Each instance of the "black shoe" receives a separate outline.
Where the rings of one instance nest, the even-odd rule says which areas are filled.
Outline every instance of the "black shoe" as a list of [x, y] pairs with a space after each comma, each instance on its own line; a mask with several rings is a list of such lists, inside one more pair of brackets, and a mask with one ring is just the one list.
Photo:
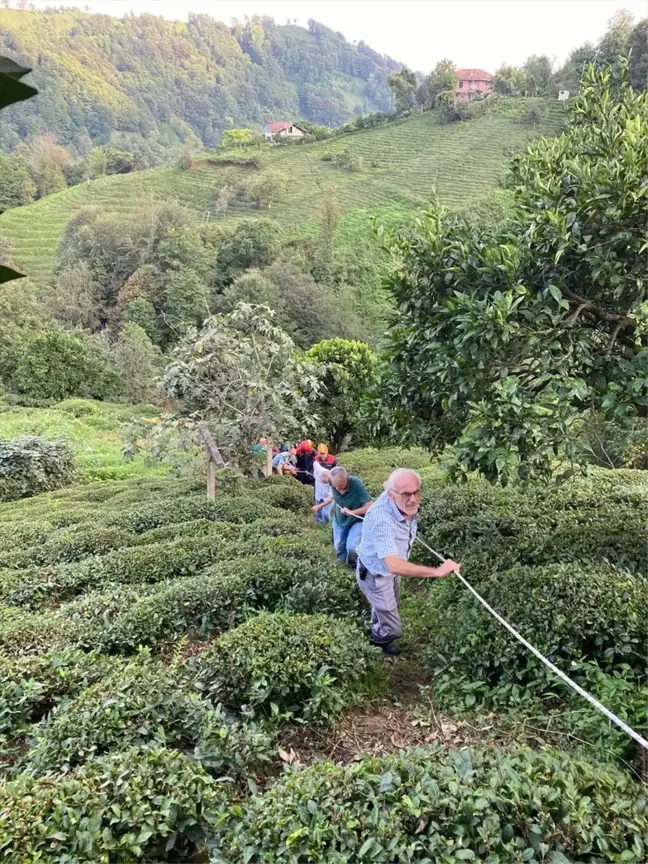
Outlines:
[[397, 656], [401, 653], [398, 647], [394, 643], [390, 643], [382, 646], [382, 650], [383, 654], [390, 656]]
[[382, 649], [383, 654], [391, 656], [396, 656], [400, 655], [400, 651], [394, 642], [385, 643], [377, 642], [373, 640], [369, 640], [371, 644]]

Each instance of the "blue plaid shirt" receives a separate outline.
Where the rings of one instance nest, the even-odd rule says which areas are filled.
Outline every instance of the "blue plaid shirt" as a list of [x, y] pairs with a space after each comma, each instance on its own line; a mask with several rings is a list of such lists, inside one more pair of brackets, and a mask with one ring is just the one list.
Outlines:
[[358, 556], [366, 569], [373, 574], [386, 576], [391, 575], [384, 561], [386, 557], [394, 555], [407, 560], [417, 532], [417, 517], [408, 519], [396, 506], [384, 491], [366, 514], [362, 528], [362, 537], [358, 550]]

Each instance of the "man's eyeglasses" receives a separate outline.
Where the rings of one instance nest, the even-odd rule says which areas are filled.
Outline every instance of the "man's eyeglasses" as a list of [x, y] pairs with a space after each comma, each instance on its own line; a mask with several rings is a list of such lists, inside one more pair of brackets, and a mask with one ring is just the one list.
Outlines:
[[403, 497], [408, 501], [420, 498], [421, 492], [420, 488], [416, 490], [411, 492], [403, 491], [405, 492], [396, 492], [399, 496]]

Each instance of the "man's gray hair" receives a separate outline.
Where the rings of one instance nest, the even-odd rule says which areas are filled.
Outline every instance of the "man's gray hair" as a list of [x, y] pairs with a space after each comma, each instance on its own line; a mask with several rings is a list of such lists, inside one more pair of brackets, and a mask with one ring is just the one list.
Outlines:
[[413, 476], [419, 481], [419, 488], [421, 485], [421, 479], [419, 474], [411, 469], [403, 468], [398, 468], [391, 473], [384, 485], [385, 491], [396, 491], [396, 486], [399, 480], [403, 479], [407, 476]]
[[348, 474], [345, 468], [341, 466], [336, 466], [330, 470], [329, 476], [329, 480], [335, 480], [337, 479], [344, 480], [347, 478]]

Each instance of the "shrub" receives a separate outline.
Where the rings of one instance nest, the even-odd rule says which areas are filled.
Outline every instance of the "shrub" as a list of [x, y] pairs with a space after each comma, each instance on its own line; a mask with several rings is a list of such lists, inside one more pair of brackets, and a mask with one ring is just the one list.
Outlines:
[[276, 509], [252, 497], [240, 496], [224, 496], [210, 502], [202, 496], [180, 498], [176, 497], [172, 500], [131, 508], [107, 517], [107, 522], [137, 533], [167, 525], [204, 518], [225, 522], [245, 524], [257, 519], [279, 514]]
[[[551, 661], [572, 674], [583, 661], [592, 660], [608, 671], [625, 663], [636, 675], [641, 675], [645, 665], [644, 647], [648, 636], [648, 583], [641, 578], [604, 565], [594, 569], [570, 565], [555, 565], [537, 568], [519, 567], [492, 577], [482, 589], [489, 603]], [[549, 685], [544, 666], [502, 628], [463, 587], [446, 581], [435, 594], [436, 621], [434, 626], [435, 640], [428, 659], [434, 668], [447, 670], [446, 680], [451, 692], [462, 677], [470, 683], [470, 692], [493, 702], [517, 700]], [[444, 693], [444, 686], [437, 686], [438, 693]]]
[[358, 630], [351, 624], [321, 617], [280, 613], [272, 614], [263, 613], [221, 636], [198, 660], [197, 686], [220, 697], [225, 704], [232, 706], [248, 705], [260, 715], [285, 715], [304, 721], [327, 721], [352, 699], [359, 686], [369, 673], [375, 653]]
[[[154, 645], [173, 640], [189, 631], [201, 636], [226, 631], [239, 624], [253, 611], [261, 609], [272, 611], [283, 610], [357, 618], [361, 615], [362, 601], [351, 574], [331, 563], [329, 556], [313, 562], [271, 551], [214, 564], [196, 576], [173, 580], [142, 596], [126, 596], [110, 606], [110, 618], [104, 613], [100, 622], [95, 618], [81, 644], [106, 650], [129, 652], [141, 645]], [[98, 595], [83, 608], [96, 609], [106, 595]], [[64, 607], [66, 616], [73, 607], [77, 617], [80, 604], [78, 600]]]
[[22, 609], [7, 607], [0, 607], [0, 650], [11, 656], [36, 653], [55, 646], [66, 646], [74, 644], [74, 640], [78, 633], [78, 625], [72, 621], [65, 620], [53, 613], [31, 613]]
[[246, 726], [231, 721], [227, 722], [222, 711], [188, 688], [173, 671], [144, 657], [135, 659], [111, 676], [84, 691], [81, 695], [58, 706], [36, 729], [36, 743], [26, 756], [26, 766], [33, 771], [40, 772], [73, 767], [112, 750], [123, 750], [134, 745], [176, 746], [183, 749], [200, 745], [201, 752], [209, 755], [211, 769], [217, 766], [231, 772], [244, 770], [257, 760], [257, 748], [265, 756], [269, 745], [267, 737], [254, 733], [249, 741]]
[[34, 436], [26, 436], [12, 441], [0, 440], [0, 501], [6, 501], [31, 496], [69, 484], [73, 479], [74, 466], [72, 453], [65, 444]]
[[101, 632], [89, 632], [89, 644], [93, 643], [105, 650], [131, 651], [141, 645], [155, 645], [164, 641], [171, 641], [193, 627], [200, 635], [226, 630], [242, 620], [246, 601], [246, 584], [238, 575], [225, 572], [215, 576], [209, 576], [207, 571], [199, 576], [175, 580], [163, 586], [150, 596], [139, 598], [136, 602], [124, 604], [121, 611], [112, 621], [105, 621]]
[[64, 861], [102, 864], [117, 861], [127, 864], [145, 859], [159, 861], [188, 861], [210, 832], [223, 797], [223, 785], [212, 780], [197, 762], [174, 750], [141, 748], [115, 754], [89, 763], [72, 775], [35, 779], [26, 775], [0, 789], [0, 861], [38, 861], [47, 864]]
[[21, 574], [23, 578], [19, 586], [3, 593], [9, 603], [34, 608], [71, 599], [91, 586], [99, 587], [106, 586], [112, 582], [138, 584], [191, 575], [199, 572], [213, 562], [229, 556], [224, 539], [220, 537], [195, 537], [144, 546], [136, 546], [110, 552], [102, 556], [93, 556], [78, 562], [32, 571], [28, 574]]
[[93, 554], [101, 554], [114, 549], [131, 545], [132, 535], [123, 530], [112, 527], [92, 526], [82, 524], [58, 530], [38, 545], [14, 552], [0, 553], [0, 568], [16, 568], [21, 569], [30, 567], [63, 563], [76, 561]]
[[101, 397], [110, 389], [111, 375], [96, 355], [84, 341], [68, 332], [60, 331], [42, 331], [31, 337], [25, 345], [14, 375], [16, 385], [21, 392], [32, 398], [60, 400], [70, 396], [84, 396]]
[[538, 753], [522, 747], [506, 752], [421, 750], [344, 765], [325, 762], [307, 768], [287, 771], [265, 795], [255, 797], [244, 810], [233, 808], [229, 823], [220, 823], [221, 853], [226, 860], [289, 864], [322, 861], [349, 862], [482, 861], [517, 862], [547, 860], [591, 863], [622, 861], [638, 863], [645, 860], [648, 817], [645, 795], [629, 776], [610, 767], [598, 767], [557, 752]]
[[493, 487], [483, 481], [470, 481], [463, 487], [424, 484], [420, 518], [421, 534], [432, 547], [463, 563], [466, 573], [472, 577], [485, 578], [488, 574], [520, 564], [537, 565], [548, 563], [585, 561], [597, 564], [603, 560], [641, 573], [645, 566], [644, 539], [646, 480], [635, 481], [627, 476], [644, 472], [597, 470], [590, 477], [575, 479], [558, 486], [532, 486], [523, 491]]
[[19, 658], [0, 656], [0, 733], [15, 732], [45, 715], [62, 697], [74, 695], [114, 671], [117, 660], [108, 656], [71, 649], [56, 649], [39, 654]]

